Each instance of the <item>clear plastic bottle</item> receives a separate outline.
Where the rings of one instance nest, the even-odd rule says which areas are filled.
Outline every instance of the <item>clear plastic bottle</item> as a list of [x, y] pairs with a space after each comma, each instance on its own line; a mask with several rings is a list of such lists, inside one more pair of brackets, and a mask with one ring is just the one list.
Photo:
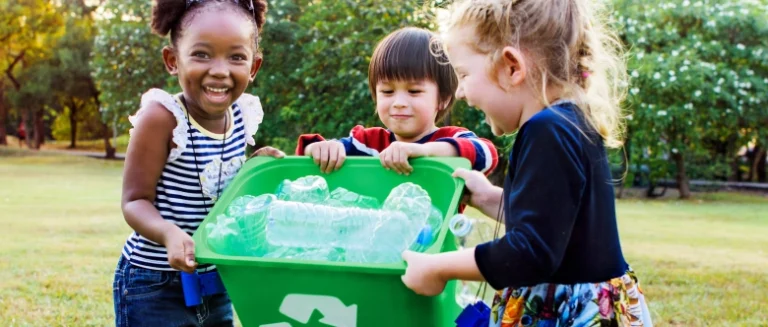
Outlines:
[[371, 243], [371, 237], [377, 225], [386, 220], [408, 220], [404, 213], [379, 210], [354, 208], [343, 208], [317, 204], [275, 200], [271, 201], [267, 212], [266, 239], [269, 244], [275, 246], [306, 248], [329, 247], [340, 247], [348, 250], [352, 250], [369, 247]]
[[[495, 239], [494, 234], [495, 227], [488, 221], [472, 218], [462, 214], [457, 214], [449, 221], [449, 228], [456, 238], [457, 246], [461, 249], [477, 247], [477, 245], [491, 241]], [[471, 281], [458, 281], [456, 292], [456, 301], [462, 307], [482, 301], [490, 305], [494, 297], [493, 289], [488, 287], [482, 287], [484, 283]]]
[[243, 240], [239, 228], [235, 219], [222, 214], [218, 216], [215, 221], [206, 225], [207, 236], [206, 241], [213, 251], [220, 254], [231, 255], [244, 255], [246, 254], [243, 248]]
[[342, 187], [338, 187], [331, 192], [327, 204], [331, 206], [342, 207], [353, 207], [367, 209], [379, 209], [381, 205], [378, 200], [372, 197], [362, 195], [348, 190]]
[[320, 176], [307, 176], [296, 179], [295, 181], [285, 180], [278, 186], [276, 193], [277, 199], [287, 201], [294, 201], [308, 203], [314, 203], [319, 204], [324, 202], [329, 199], [330, 194], [328, 185], [325, 179]]
[[415, 243], [411, 245], [410, 250], [418, 252], [423, 252], [433, 244], [441, 230], [444, 219], [443, 213], [436, 207], [433, 205], [429, 216], [424, 227], [420, 230]]

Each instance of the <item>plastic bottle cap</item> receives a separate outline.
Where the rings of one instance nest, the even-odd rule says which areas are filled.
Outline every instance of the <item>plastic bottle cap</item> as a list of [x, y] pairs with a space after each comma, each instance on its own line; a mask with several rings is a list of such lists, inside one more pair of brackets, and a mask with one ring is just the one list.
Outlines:
[[427, 225], [421, 229], [416, 241], [419, 245], [426, 246], [430, 245], [432, 242], [432, 227]]
[[449, 227], [451, 231], [455, 236], [460, 237], [464, 237], [468, 235], [472, 229], [472, 220], [466, 216], [462, 214], [458, 214], [453, 216], [449, 223]]

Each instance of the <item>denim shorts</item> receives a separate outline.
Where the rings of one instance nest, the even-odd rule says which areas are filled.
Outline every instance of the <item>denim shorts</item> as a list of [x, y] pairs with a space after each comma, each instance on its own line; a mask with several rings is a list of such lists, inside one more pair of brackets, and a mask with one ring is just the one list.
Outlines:
[[170, 327], [183, 326], [207, 327], [212, 326], [233, 326], [233, 313], [230, 300], [226, 294], [219, 294], [203, 298], [203, 303], [195, 307], [187, 307], [185, 303], [179, 271], [159, 271], [147, 269], [132, 265], [121, 255], [116, 268], [113, 285], [113, 291], [116, 327], [143, 326], [151, 327], [156, 326]]

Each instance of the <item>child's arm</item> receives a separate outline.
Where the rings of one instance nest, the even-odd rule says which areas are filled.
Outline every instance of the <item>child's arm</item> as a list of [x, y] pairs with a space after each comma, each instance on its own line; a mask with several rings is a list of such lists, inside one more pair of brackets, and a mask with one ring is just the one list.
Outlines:
[[480, 245], [471, 252], [474, 262], [469, 262], [470, 250], [463, 250], [463, 256], [456, 255], [455, 268], [442, 263], [449, 258], [448, 254], [418, 256], [410, 258], [409, 267], [424, 267], [420, 273], [437, 279], [426, 281], [418, 281], [415, 276], [410, 279], [416, 286], [415, 291], [425, 293], [434, 289], [434, 284], [453, 279], [471, 277], [475, 267], [479, 270], [484, 278], [495, 289], [514, 286], [539, 284], [546, 281], [559, 267], [570, 241], [586, 183], [586, 175], [580, 158], [579, 133], [566, 134], [555, 127], [530, 120], [519, 134], [513, 153], [514, 159], [514, 171], [508, 172], [515, 176], [507, 194], [507, 206], [504, 211], [508, 221], [508, 230], [500, 239]]
[[151, 102], [144, 110], [132, 132], [126, 156], [123, 180], [122, 201], [122, 211], [127, 224], [138, 233], [151, 241], [164, 245], [167, 249], [169, 264], [176, 269], [192, 272], [196, 266], [194, 258], [194, 242], [189, 235], [171, 222], [164, 220], [153, 204], [156, 196], [156, 186], [166, 162], [170, 149], [172, 132], [177, 123], [174, 115], [157, 102]]
[[413, 170], [408, 162], [409, 158], [438, 156], [442, 157], [459, 156], [466, 158], [471, 162], [473, 170], [479, 171], [487, 175], [491, 173], [498, 163], [498, 153], [492, 142], [478, 137], [472, 132], [460, 127], [443, 127], [434, 133], [435, 140], [424, 144], [400, 142], [394, 142], [381, 153], [380, 158], [383, 166], [402, 174], [409, 174]]
[[352, 129], [349, 136], [338, 140], [334, 140], [326, 141], [320, 134], [310, 134], [300, 135], [296, 151], [296, 155], [308, 155], [314, 158], [316, 164], [320, 165], [321, 171], [329, 173], [340, 168], [345, 160], [346, 156], [377, 156], [380, 150], [384, 149], [388, 143], [388, 132], [380, 128], [368, 128], [358, 125]]
[[427, 296], [432, 296], [440, 294], [444, 290], [446, 283], [450, 280], [455, 279], [471, 281], [485, 281], [475, 261], [474, 248], [450, 252], [435, 255], [431, 255], [415, 252], [407, 251], [403, 253], [403, 258], [406, 262], [408, 267], [405, 274], [401, 278], [405, 285], [419, 294]]
[[498, 163], [498, 152], [494, 144], [489, 140], [479, 137], [473, 132], [463, 128], [452, 126], [441, 127], [438, 133], [445, 135], [437, 139], [435, 143], [443, 143], [451, 145], [455, 150], [453, 156], [460, 156], [469, 160], [472, 165], [472, 169], [488, 175], [495, 169]]

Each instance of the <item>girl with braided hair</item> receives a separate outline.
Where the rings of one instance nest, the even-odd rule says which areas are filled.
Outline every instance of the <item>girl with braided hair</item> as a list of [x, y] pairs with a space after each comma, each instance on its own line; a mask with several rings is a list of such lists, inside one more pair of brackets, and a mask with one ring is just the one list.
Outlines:
[[506, 233], [500, 239], [471, 248], [442, 254], [403, 253], [408, 266], [402, 279], [406, 286], [420, 294], [435, 295], [442, 292], [447, 282], [454, 279], [484, 281], [499, 291], [491, 309], [491, 326], [651, 326], [648, 310], [636, 276], [624, 259], [617, 226], [614, 195], [606, 148], [621, 146], [621, 102], [626, 88], [626, 73], [620, 42], [601, 20], [600, 2], [589, 0], [456, 0], [450, 9], [450, 16], [442, 26], [442, 48], [460, 79], [456, 96], [485, 113], [487, 121], [496, 135], [516, 133], [503, 189], [492, 185], [483, 174], [466, 170], [456, 170], [455, 176], [464, 179], [471, 194], [469, 203], [487, 215], [505, 221]]
[[[264, 115], [258, 98], [244, 92], [255, 77], [262, 63], [259, 47], [259, 36], [265, 21], [266, 0], [155, 0], [151, 24], [154, 31], [161, 36], [170, 35], [170, 44], [161, 51], [167, 71], [178, 78], [182, 93], [173, 95], [158, 89], [149, 90], [142, 97], [140, 110], [129, 119], [133, 125], [125, 163], [122, 199], [122, 212], [127, 223], [133, 230], [124, 246], [116, 269], [113, 287], [114, 305], [117, 326], [233, 326], [233, 313], [231, 303], [226, 293], [204, 297], [200, 306], [186, 307], [180, 277], [181, 272], [208, 272], [216, 270], [212, 265], [198, 265], [195, 261], [193, 234], [246, 159], [246, 144], [254, 145], [254, 136]], [[284, 153], [266, 146], [255, 153], [282, 157]]]

